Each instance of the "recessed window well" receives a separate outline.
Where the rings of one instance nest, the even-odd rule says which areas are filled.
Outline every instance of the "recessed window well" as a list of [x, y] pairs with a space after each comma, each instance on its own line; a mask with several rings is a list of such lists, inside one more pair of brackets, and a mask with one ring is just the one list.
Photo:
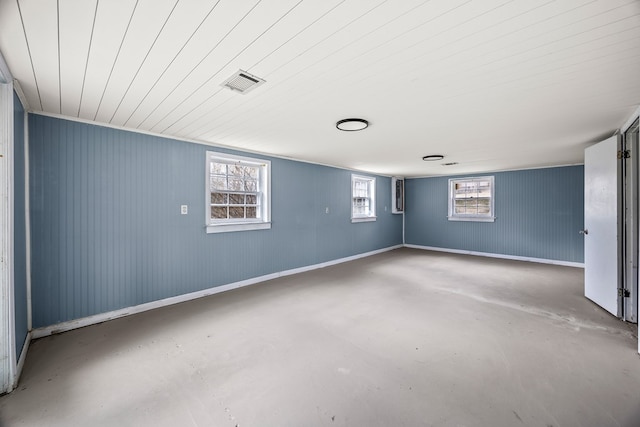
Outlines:
[[358, 131], [367, 128], [369, 124], [367, 120], [362, 119], [358, 118], [347, 118], [349, 119], [344, 119], [337, 122], [336, 125], [337, 129], [344, 131]]
[[445, 158], [444, 157], [443, 155], [427, 155], [422, 158], [423, 161], [439, 161]]

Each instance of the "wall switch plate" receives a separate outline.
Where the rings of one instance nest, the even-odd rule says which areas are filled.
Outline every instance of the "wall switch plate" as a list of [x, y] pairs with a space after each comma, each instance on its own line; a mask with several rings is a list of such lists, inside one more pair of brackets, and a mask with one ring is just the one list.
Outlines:
[[186, 205], [181, 205], [181, 214], [183, 215], [187, 215], [188, 213], [188, 206]]
[[329, 212], [329, 207], [326, 207], [325, 209], [325, 213], [328, 214]]

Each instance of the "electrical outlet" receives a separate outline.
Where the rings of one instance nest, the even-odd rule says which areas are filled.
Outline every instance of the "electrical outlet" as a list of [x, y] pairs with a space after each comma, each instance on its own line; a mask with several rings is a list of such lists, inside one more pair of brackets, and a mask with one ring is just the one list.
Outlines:
[[187, 215], [188, 213], [188, 206], [186, 205], [181, 205], [181, 214], [183, 215]]

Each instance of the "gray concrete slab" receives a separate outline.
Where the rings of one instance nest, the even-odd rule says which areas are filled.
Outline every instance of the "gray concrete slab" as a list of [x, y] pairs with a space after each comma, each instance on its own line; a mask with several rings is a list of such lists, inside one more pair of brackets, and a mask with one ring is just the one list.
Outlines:
[[273, 281], [33, 341], [18, 389], [0, 399], [0, 424], [4, 426], [369, 426], [609, 426], [640, 427], [640, 363], [635, 326], [622, 323], [583, 297], [583, 269], [404, 249]]

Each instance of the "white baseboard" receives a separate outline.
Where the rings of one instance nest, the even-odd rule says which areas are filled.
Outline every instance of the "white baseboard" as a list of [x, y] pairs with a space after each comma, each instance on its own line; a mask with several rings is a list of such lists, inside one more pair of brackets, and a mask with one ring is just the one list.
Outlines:
[[409, 244], [404, 244], [405, 247], [410, 248], [435, 251], [452, 253], [487, 257], [504, 259], [522, 261], [538, 263], [558, 265], [571, 267], [584, 268], [584, 263], [573, 262], [558, 260], [546, 259], [499, 254], [464, 250], [453, 249]]
[[20, 354], [20, 357], [17, 364], [16, 374], [12, 385], [12, 389], [15, 389], [17, 387], [19, 380], [21, 374], [24, 366], [28, 350], [32, 337], [32, 333], [28, 332]]
[[374, 255], [403, 247], [402, 244], [393, 246], [356, 255], [298, 268], [282, 271], [245, 280], [190, 293], [155, 301], [121, 309], [60, 323], [35, 329], [31, 333], [31, 338], [35, 339], [115, 319], [154, 309], [179, 303], [259, 283], [277, 278], [314, 270]]

